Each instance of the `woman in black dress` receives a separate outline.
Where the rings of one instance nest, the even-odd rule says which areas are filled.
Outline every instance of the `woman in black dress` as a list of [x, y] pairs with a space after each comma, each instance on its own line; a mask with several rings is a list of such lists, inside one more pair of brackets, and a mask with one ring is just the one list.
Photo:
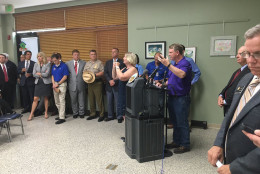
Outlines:
[[128, 81], [131, 77], [137, 77], [138, 75], [138, 71], [136, 67], [135, 66], [137, 61], [136, 59], [136, 55], [130, 52], [126, 53], [123, 59], [123, 63], [127, 66], [120, 70], [119, 65], [120, 65], [119, 62], [114, 62], [112, 72], [112, 76], [114, 80], [119, 79], [118, 91], [117, 108], [117, 117], [118, 123], [122, 123], [125, 115], [126, 105], [126, 85]]
[[34, 64], [33, 75], [35, 78], [35, 84], [34, 98], [30, 115], [28, 119], [28, 121], [31, 121], [33, 118], [35, 109], [36, 109], [38, 102], [40, 97], [44, 97], [45, 111], [45, 117], [47, 120], [48, 116], [48, 96], [50, 95], [51, 91], [51, 72], [50, 74], [51, 68], [51, 64], [47, 62], [45, 54], [43, 52], [39, 52], [37, 55], [38, 62]]

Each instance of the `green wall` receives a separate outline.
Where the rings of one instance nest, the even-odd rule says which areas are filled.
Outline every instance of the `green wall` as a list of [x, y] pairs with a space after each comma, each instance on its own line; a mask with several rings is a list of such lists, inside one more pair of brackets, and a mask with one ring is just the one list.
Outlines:
[[[128, 50], [138, 54], [140, 58], [140, 62], [144, 67], [150, 60], [145, 59], [145, 41], [166, 41], [166, 47], [173, 43], [181, 43], [188, 47], [196, 46], [196, 62], [200, 69], [202, 74], [198, 83], [193, 86], [192, 95], [191, 118], [197, 120], [207, 121], [211, 125], [220, 124], [223, 119], [223, 110], [217, 106], [217, 99], [218, 95], [225, 85], [233, 73], [239, 66], [234, 59], [224, 56], [210, 57], [210, 40], [211, 36], [233, 35], [238, 35], [237, 48], [244, 44], [244, 40], [243, 35], [246, 30], [260, 22], [259, 10], [260, 0], [241, 1], [231, 0], [227, 1], [221, 0], [217, 1], [199, 0], [174, 1], [172, 0], [128, 0]], [[223, 23], [215, 24], [205, 24], [215, 21], [224, 21], [242, 20], [247, 22], [224, 23], [224, 32], [223, 29]], [[203, 25], [183, 26], [159, 28], [161, 26], [170, 26], [183, 24], [200, 23]], [[148, 27], [155, 27], [156, 25], [158, 30], [152, 29], [139, 30], [139, 28]], [[189, 36], [187, 40], [187, 35]]]

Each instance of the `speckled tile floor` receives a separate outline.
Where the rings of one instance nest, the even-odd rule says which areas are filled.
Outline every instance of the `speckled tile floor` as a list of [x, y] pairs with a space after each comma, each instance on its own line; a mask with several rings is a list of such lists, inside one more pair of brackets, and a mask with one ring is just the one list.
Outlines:
[[[9, 144], [6, 134], [6, 130], [3, 129], [0, 139], [0, 174], [79, 174], [101, 174], [105, 173], [112, 174], [141, 174], [145, 173], [149, 174], [162, 173], [162, 160], [150, 161], [151, 162], [140, 163], [136, 160], [129, 157], [125, 152], [124, 144], [120, 138], [124, 135], [125, 129], [124, 124], [118, 124], [116, 120], [108, 122], [97, 123], [97, 119], [89, 121], [85, 119], [74, 119], [70, 116], [64, 124], [59, 125], [55, 125], [54, 116], [47, 119], [43, 117], [36, 117], [33, 121], [27, 122], [28, 113], [23, 116], [25, 135], [22, 135], [20, 127], [11, 127], [13, 141]], [[192, 149], [190, 152], [182, 154], [176, 154], [163, 160], [163, 173], [168, 174], [212, 174], [217, 173], [215, 168], [209, 165], [207, 161], [207, 151], [212, 145], [217, 133], [217, 129], [209, 129], [205, 130], [198, 128], [193, 128], [191, 135]], [[109, 164], [118, 165], [115, 170], [105, 169]], [[168, 130], [168, 141], [171, 142], [172, 131]], [[18, 122], [18, 120], [14, 120], [12, 123]]]

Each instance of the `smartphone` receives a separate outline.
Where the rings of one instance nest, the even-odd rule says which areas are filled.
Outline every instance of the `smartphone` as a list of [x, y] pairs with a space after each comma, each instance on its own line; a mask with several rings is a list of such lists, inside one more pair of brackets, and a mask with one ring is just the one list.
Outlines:
[[254, 133], [255, 129], [254, 129], [243, 123], [242, 122], [241, 126], [243, 130], [249, 133], [254, 134], [256, 133]]

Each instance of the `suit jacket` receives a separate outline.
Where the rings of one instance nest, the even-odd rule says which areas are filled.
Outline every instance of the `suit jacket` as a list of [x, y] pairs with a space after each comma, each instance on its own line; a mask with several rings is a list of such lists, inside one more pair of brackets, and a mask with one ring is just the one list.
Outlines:
[[40, 76], [36, 74], [36, 73], [40, 72], [43, 80], [44, 84], [51, 84], [52, 82], [51, 75], [50, 70], [51, 72], [51, 65], [52, 64], [48, 63], [42, 66], [42, 69], [38, 63], [35, 63], [34, 66], [33, 71], [33, 75], [35, 78], [35, 84], [37, 84], [39, 79], [40, 79]]
[[[106, 89], [107, 91], [111, 91], [112, 89], [112, 88], [109, 83], [109, 81], [113, 79], [112, 76], [113, 60], [113, 59], [109, 60], [108, 60], [105, 65], [104, 70], [104, 74], [106, 81]], [[118, 62], [120, 63], [120, 68], [121, 70], [124, 66], [125, 68], [125, 66], [122, 60], [118, 58]], [[112, 87], [115, 87], [117, 90], [119, 80], [115, 80], [115, 85]]]
[[[240, 69], [240, 68], [235, 71], [232, 75], [228, 83], [225, 88], [224, 88], [220, 94], [226, 102], [226, 104], [224, 106], [224, 114], [226, 114], [229, 109], [230, 105], [231, 105], [235, 89], [238, 83], [242, 77], [248, 73], [250, 73], [250, 69], [247, 67], [246, 66], [235, 79], [233, 82], [233, 80], [236, 74]], [[225, 95], [226, 92], [226, 97]]]
[[68, 67], [69, 73], [70, 73], [68, 79], [68, 84], [69, 90], [73, 91], [80, 90], [80, 91], [85, 90], [86, 85], [85, 81], [84, 81], [82, 76], [84, 67], [86, 63], [85, 61], [81, 60], [78, 61], [79, 66], [77, 75], [75, 72], [74, 65], [74, 60], [72, 60], [66, 63]]
[[[15, 64], [13, 62], [9, 61], [6, 64], [7, 71], [8, 77], [8, 84], [13, 85], [15, 85], [17, 81], [18, 74], [17, 72], [17, 68]], [[0, 65], [0, 86], [4, 85], [6, 83], [5, 81], [3, 69], [2, 69]]]
[[[231, 85], [231, 83], [233, 79], [236, 74], [240, 69], [240, 68], [235, 71], [232, 75], [228, 83], [225, 87], [221, 92], [220, 94], [222, 95], [225, 100], [228, 106], [229, 105], [230, 105], [232, 101], [235, 89], [238, 83], [242, 77], [248, 73], [250, 73], [250, 69], [247, 67], [245, 67], [236, 78], [233, 82]], [[226, 97], [225, 95], [226, 92]]]
[[260, 148], [256, 147], [251, 140], [242, 133], [241, 123], [243, 123], [255, 129], [260, 129], [260, 91], [257, 92], [247, 103], [239, 114], [232, 126], [229, 129], [229, 126], [241, 97], [243, 94], [246, 88], [252, 80], [253, 76], [251, 73], [249, 73], [243, 77], [238, 84], [234, 93], [233, 101], [232, 102], [230, 108], [225, 117], [222, 124], [215, 141], [213, 145], [221, 147], [225, 150], [225, 143], [226, 145], [225, 158], [225, 162], [230, 165], [231, 173], [242, 174], [256, 174], [260, 173], [260, 166], [259, 168], [260, 160]]
[[30, 64], [28, 69], [27, 72], [27, 73], [31, 73], [31, 77], [30, 75], [28, 78], [25, 76], [25, 72], [22, 72], [22, 68], [25, 68], [25, 61], [19, 62], [18, 67], [18, 74], [21, 76], [20, 81], [20, 85], [23, 86], [27, 85], [28, 86], [34, 86], [35, 79], [32, 74], [33, 74], [33, 70], [35, 62], [31, 60], [30, 59]]

